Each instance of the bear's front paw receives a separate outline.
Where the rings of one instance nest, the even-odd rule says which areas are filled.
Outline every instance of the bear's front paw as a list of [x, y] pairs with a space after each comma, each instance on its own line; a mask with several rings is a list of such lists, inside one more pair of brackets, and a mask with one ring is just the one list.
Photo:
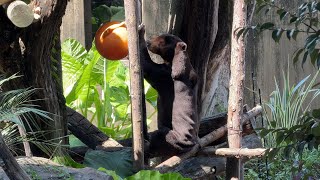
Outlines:
[[138, 27], [138, 31], [140, 36], [142, 35], [143, 37], [145, 33], [145, 26], [142, 22]]

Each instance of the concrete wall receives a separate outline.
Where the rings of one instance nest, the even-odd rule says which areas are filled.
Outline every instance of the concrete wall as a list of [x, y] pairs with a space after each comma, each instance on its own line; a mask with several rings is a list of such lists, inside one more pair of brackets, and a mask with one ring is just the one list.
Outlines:
[[[255, 99], [256, 103], [259, 102], [258, 89], [262, 90], [261, 91], [263, 101], [269, 100], [269, 96], [275, 89], [275, 83], [274, 79], [276, 78], [281, 90], [283, 86], [283, 71], [286, 75], [289, 70], [290, 76], [290, 81], [291, 85], [298, 82], [307, 76], [307, 75], [314, 74], [316, 70], [312, 65], [308, 59], [303, 68], [301, 66], [302, 59], [294, 66], [292, 58], [295, 51], [304, 46], [305, 35], [298, 35], [297, 41], [287, 39], [285, 33], [283, 33], [282, 38], [279, 43], [275, 43], [271, 37], [271, 32], [266, 32], [260, 35], [253, 33], [248, 33], [248, 40], [246, 52], [246, 81], [245, 102], [252, 107], [254, 104], [254, 99], [252, 89], [254, 83], [256, 94]], [[254, 24], [258, 22], [261, 23], [270, 21], [276, 24], [281, 24], [279, 17], [272, 9], [268, 15], [264, 15], [263, 11], [260, 16], [254, 16], [253, 23]], [[288, 9], [296, 10], [298, 6], [299, 0], [281, 0], [282, 4]], [[316, 107], [320, 105], [320, 103], [315, 103]]]

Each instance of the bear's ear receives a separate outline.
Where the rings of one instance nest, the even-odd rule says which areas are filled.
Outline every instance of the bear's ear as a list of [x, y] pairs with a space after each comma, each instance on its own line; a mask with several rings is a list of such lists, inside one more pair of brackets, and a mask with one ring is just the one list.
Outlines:
[[178, 42], [177, 45], [182, 51], [186, 51], [187, 49], [187, 44], [183, 42]]

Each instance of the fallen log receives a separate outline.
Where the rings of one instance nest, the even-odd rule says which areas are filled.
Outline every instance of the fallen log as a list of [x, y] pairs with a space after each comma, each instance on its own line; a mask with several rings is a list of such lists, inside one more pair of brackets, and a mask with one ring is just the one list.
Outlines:
[[92, 149], [96, 149], [98, 147], [96, 146], [111, 147], [117, 147], [121, 148], [123, 146], [120, 144], [111, 138], [110, 138], [101, 131], [95, 126], [91, 123], [83, 116], [79, 113], [72, 109], [68, 107], [67, 108], [67, 112], [68, 128], [72, 133], [74, 135], [79, 139], [85, 144]]
[[[106, 135], [96, 127], [93, 125], [84, 117], [79, 113], [70, 108], [67, 107], [68, 128], [72, 133], [74, 135], [90, 148], [93, 149], [98, 149], [108, 151], [113, 151], [121, 149], [123, 146], [128, 147], [132, 147], [132, 138], [116, 141]], [[225, 142], [227, 134], [226, 132], [226, 128], [218, 129], [227, 124], [227, 113], [222, 113], [214, 116], [207, 117], [201, 120], [200, 124], [199, 133], [199, 137], [204, 141], [211, 136], [215, 137], [213, 145], [221, 144], [221, 143]], [[243, 123], [243, 130], [248, 134], [252, 133], [254, 129], [250, 129], [250, 121], [247, 120], [251, 119], [258, 109], [259, 112], [260, 105], [259, 108], [254, 108], [254, 111], [251, 111], [244, 113], [244, 119], [246, 119]], [[72, 153], [73, 150], [71, 148], [71, 156], [79, 156], [75, 154], [84, 155], [88, 148], [83, 147], [79, 152], [79, 149], [74, 150], [78, 153]], [[206, 144], [201, 147], [207, 146]], [[147, 143], [145, 146], [147, 147]]]

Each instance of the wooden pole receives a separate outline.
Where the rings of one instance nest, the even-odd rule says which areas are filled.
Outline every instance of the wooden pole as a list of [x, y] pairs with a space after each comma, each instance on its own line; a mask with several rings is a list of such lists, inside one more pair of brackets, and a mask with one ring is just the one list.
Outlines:
[[138, 19], [137, 21], [138, 13], [138, 0], [124, 0], [126, 24], [128, 33], [129, 60], [130, 64], [130, 79], [131, 95], [132, 115], [133, 137], [133, 156], [134, 160], [133, 165], [135, 170], [138, 171], [144, 168], [144, 149], [143, 126], [143, 108], [144, 110], [143, 103], [144, 99], [143, 98], [143, 82], [141, 74], [140, 56], [138, 46], [139, 48], [138, 31]]
[[8, 177], [13, 180], [30, 180], [30, 178], [25, 171], [21, 168], [12, 154], [6, 145], [3, 139], [1, 132], [0, 133], [0, 160], [1, 158], [4, 163], [0, 163], [0, 165], [3, 169]]
[[[234, 0], [233, 11], [232, 35], [231, 38], [231, 62], [230, 66], [231, 74], [229, 86], [228, 113], [227, 127], [228, 129], [228, 140], [229, 148], [241, 148], [241, 139], [242, 135], [241, 124], [241, 119], [243, 111], [243, 93], [244, 89], [245, 67], [245, 47], [244, 38], [241, 36], [238, 40], [235, 31], [237, 28], [245, 26], [246, 8], [244, 0]], [[240, 157], [239, 159], [235, 158], [227, 158], [226, 175], [226, 179], [243, 179], [243, 165]]]

